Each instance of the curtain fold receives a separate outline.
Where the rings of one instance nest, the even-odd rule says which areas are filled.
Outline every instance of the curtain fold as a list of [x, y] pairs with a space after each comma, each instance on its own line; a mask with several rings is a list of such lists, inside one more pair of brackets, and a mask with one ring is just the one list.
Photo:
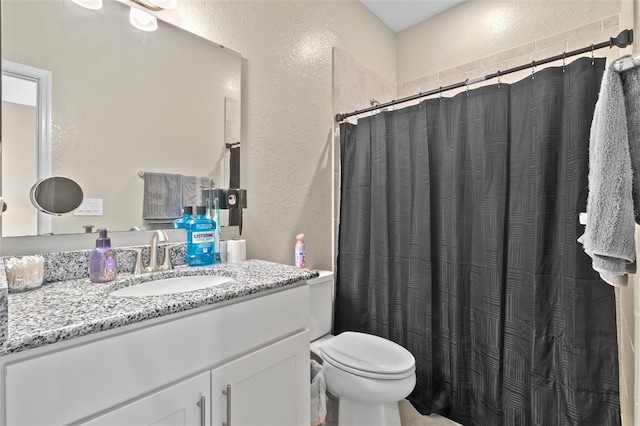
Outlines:
[[582, 230], [577, 217], [586, 207], [589, 130], [605, 61], [585, 58], [561, 68], [548, 68], [514, 84], [490, 85], [448, 98], [426, 100], [416, 105], [341, 124], [341, 202], [337, 276], [335, 332], [354, 330], [384, 336], [408, 348], [416, 358], [417, 386], [409, 399], [423, 413], [438, 412], [466, 426], [477, 425], [619, 425], [618, 370], [614, 292], [591, 268], [589, 260], [576, 241]]

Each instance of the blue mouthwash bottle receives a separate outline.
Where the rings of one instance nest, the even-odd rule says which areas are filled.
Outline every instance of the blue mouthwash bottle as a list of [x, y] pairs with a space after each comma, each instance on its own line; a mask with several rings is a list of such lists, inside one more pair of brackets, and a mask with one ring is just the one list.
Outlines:
[[187, 240], [186, 263], [190, 266], [202, 266], [211, 265], [216, 263], [215, 245], [215, 230], [216, 226], [214, 221], [205, 216], [206, 209], [205, 206], [196, 206], [196, 218], [191, 220], [186, 224], [187, 236]]
[[182, 228], [182, 229], [186, 228], [186, 224], [192, 219], [193, 215], [193, 210], [192, 206], [186, 206], [182, 208], [183, 213], [183, 217], [177, 219], [173, 221], [173, 228]]

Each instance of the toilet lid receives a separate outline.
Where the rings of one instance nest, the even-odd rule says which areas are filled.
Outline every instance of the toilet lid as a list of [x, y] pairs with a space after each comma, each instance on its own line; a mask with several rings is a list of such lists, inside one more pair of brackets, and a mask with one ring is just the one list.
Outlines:
[[415, 371], [415, 360], [411, 353], [401, 346], [389, 340], [369, 334], [354, 332], [344, 332], [322, 345], [321, 350], [323, 359], [336, 367], [361, 376], [394, 379], [408, 376]]

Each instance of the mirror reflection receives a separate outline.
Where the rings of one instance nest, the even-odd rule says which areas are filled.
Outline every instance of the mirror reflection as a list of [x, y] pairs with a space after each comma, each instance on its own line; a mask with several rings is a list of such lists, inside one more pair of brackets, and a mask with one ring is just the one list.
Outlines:
[[[144, 180], [140, 176], [146, 172], [174, 174], [209, 178], [216, 187], [228, 187], [230, 179], [229, 161], [230, 151], [224, 144], [239, 142], [241, 57], [236, 53], [164, 22], [158, 22], [157, 31], [147, 32], [134, 28], [129, 22], [129, 7], [115, 0], [105, 1], [99, 10], [87, 10], [68, 0], [56, 1], [2, 0], [2, 59], [51, 74], [51, 118], [49, 124], [39, 112], [42, 105], [24, 106], [3, 98], [2, 123], [2, 195], [8, 207], [2, 218], [2, 236], [39, 235], [35, 209], [29, 201], [29, 189], [36, 181], [53, 175], [66, 176], [79, 184], [86, 199], [101, 209], [80, 208], [71, 213], [50, 218], [50, 232], [54, 234], [83, 233], [88, 225], [118, 231], [134, 229], [170, 228], [172, 224], [149, 224], [143, 218]], [[50, 142], [44, 141], [42, 127], [50, 126]], [[29, 153], [29, 160], [12, 156], [17, 152]], [[50, 149], [50, 157], [42, 159], [46, 149]], [[23, 119], [15, 116], [27, 109]], [[47, 148], [36, 148], [44, 142]]]

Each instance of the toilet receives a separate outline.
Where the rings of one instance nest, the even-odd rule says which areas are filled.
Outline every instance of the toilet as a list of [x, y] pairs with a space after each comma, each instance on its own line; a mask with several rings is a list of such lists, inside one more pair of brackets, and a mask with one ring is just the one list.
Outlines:
[[400, 418], [398, 402], [410, 394], [416, 384], [415, 360], [411, 353], [401, 346], [386, 339], [369, 334], [348, 331], [335, 336], [331, 335], [333, 299], [333, 273], [329, 271], [320, 271], [319, 277], [308, 280], [310, 296], [310, 342], [312, 356], [322, 359], [327, 390], [338, 399], [338, 426], [400, 426]]

